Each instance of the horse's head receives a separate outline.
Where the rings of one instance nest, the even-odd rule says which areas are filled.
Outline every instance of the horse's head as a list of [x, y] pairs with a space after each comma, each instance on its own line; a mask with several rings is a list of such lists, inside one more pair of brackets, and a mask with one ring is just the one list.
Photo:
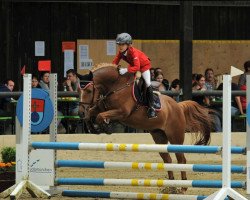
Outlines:
[[79, 106], [79, 110], [80, 116], [81, 114], [83, 118], [88, 119], [89, 117], [89, 109], [94, 106], [97, 100], [98, 96], [98, 91], [96, 90], [95, 89], [93, 82], [89, 82], [85, 87], [80, 90], [80, 95], [79, 93], [80, 99]]

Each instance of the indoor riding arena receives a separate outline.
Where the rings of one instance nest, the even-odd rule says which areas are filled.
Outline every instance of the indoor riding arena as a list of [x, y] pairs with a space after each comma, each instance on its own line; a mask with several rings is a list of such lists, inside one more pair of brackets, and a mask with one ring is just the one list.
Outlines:
[[77, 199], [134, 199], [165, 200], [222, 200], [226, 199], [245, 200], [250, 199], [250, 112], [248, 108], [250, 100], [250, 28], [250, 1], [114, 1], [56, 0], [51, 1], [33, 0], [1, 0], [0, 5], [0, 134], [0, 199], [21, 199], [25, 200], [38, 199], [66, 200]]

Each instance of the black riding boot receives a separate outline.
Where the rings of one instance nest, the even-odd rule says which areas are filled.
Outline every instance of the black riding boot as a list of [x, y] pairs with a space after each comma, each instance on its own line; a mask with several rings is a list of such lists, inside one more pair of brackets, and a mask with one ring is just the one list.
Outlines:
[[153, 91], [152, 86], [149, 86], [147, 89], [147, 93], [148, 107], [149, 107], [147, 113], [149, 119], [156, 118], [157, 116], [154, 108], [153, 107], [154, 102], [153, 95]]

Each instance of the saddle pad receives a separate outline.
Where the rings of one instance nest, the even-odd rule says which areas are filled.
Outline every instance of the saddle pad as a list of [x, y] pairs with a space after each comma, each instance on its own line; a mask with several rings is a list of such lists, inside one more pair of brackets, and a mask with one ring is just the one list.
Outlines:
[[[136, 82], [136, 80], [133, 84], [132, 95], [135, 101], [144, 106], [147, 106], [148, 105], [147, 101], [147, 97], [146, 99], [145, 96], [138, 86]], [[161, 104], [159, 96], [160, 92], [159, 94], [157, 93], [153, 93], [154, 100], [154, 104], [153, 106], [156, 111], [160, 111], [161, 107]]]

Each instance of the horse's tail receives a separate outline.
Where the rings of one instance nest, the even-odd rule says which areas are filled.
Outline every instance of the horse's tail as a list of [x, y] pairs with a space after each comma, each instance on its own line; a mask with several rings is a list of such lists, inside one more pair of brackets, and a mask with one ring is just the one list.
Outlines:
[[196, 141], [195, 144], [198, 145], [206, 145], [210, 143], [210, 136], [212, 124], [212, 118], [209, 114], [210, 110], [198, 104], [197, 102], [193, 101], [185, 101], [178, 103], [179, 105], [182, 109], [184, 113], [186, 121], [186, 130], [192, 133], [197, 133]]

